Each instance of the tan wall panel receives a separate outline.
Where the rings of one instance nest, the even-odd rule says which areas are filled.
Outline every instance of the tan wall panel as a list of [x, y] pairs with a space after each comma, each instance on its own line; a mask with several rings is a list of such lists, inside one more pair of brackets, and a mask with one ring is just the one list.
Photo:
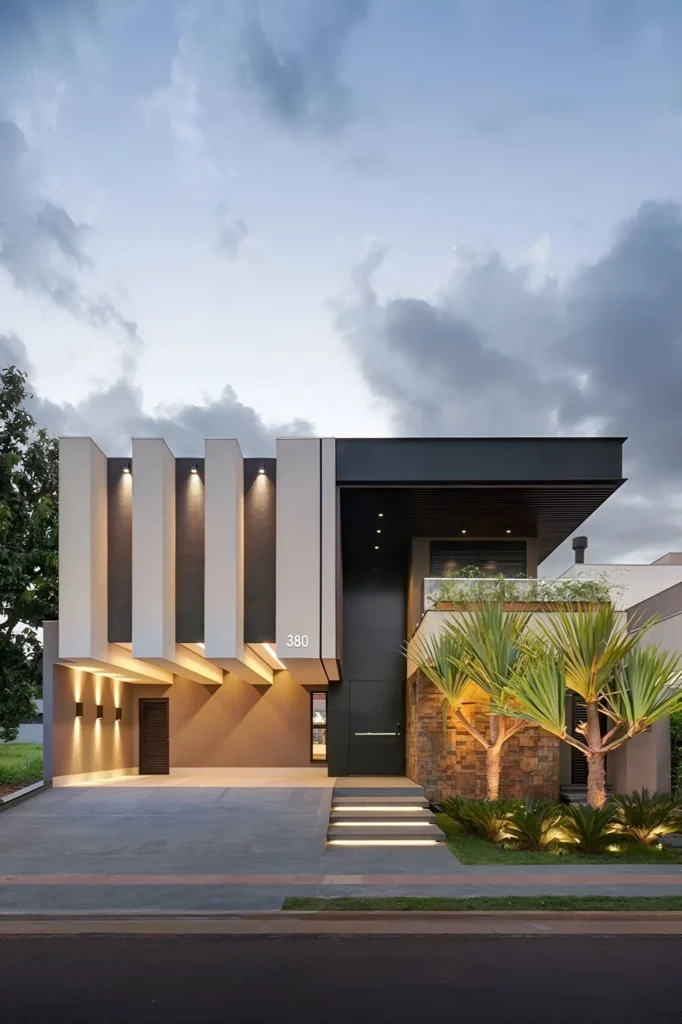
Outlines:
[[[288, 672], [279, 672], [271, 687], [258, 688], [230, 673], [221, 686], [203, 685], [178, 678], [166, 691], [159, 687], [137, 685], [133, 687], [135, 698], [167, 696], [170, 702], [170, 763], [172, 768], [255, 767], [307, 767], [311, 765], [310, 752], [311, 693], [299, 685]], [[133, 754], [136, 764], [138, 757], [138, 711], [134, 708]]]
[[[129, 769], [133, 764], [132, 738], [133, 734], [133, 706], [131, 685], [62, 665], [55, 664], [53, 674], [53, 777], [58, 776]], [[76, 701], [83, 701], [83, 718], [76, 718]], [[96, 704], [104, 705], [104, 719], [98, 720], [96, 716]], [[115, 722], [115, 709], [117, 705], [123, 708], [122, 722]]]

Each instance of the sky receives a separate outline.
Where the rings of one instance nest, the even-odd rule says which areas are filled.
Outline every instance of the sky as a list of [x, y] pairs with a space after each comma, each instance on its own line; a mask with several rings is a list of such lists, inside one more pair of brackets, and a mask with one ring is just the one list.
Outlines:
[[[277, 435], [625, 435], [625, 486], [585, 524], [591, 561], [648, 561], [682, 545], [682, 6], [677, 0], [334, 0], [0, 0], [0, 367], [13, 363], [27, 370], [36, 419], [56, 434], [91, 434], [108, 455], [127, 454], [131, 436], [165, 436], [176, 455], [201, 454], [205, 436], [237, 436], [245, 455], [271, 454]], [[572, 561], [565, 544], [542, 568], [557, 572]]]

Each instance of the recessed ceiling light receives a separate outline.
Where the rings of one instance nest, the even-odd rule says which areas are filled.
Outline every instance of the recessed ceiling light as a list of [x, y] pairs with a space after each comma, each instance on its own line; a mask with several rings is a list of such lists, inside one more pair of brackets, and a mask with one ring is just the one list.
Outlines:
[[381, 529], [377, 529], [377, 534], [381, 534]]
[[466, 534], [466, 529], [462, 529], [461, 532], [462, 534]]
[[378, 517], [383, 517], [384, 514], [380, 512], [379, 514], [378, 512]]
[[510, 534], [512, 530], [508, 529], [506, 530], [506, 534]]
[[379, 545], [375, 545], [375, 550], [379, 550]]

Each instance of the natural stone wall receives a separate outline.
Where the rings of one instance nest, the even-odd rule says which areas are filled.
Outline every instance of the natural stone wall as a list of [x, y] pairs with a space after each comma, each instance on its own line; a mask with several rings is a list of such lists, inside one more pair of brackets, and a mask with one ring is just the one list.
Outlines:
[[[461, 795], [484, 799], [486, 792], [485, 750], [454, 718], [452, 711], [448, 709], [446, 729], [443, 722], [441, 693], [422, 673], [416, 672], [407, 683], [407, 774], [414, 781], [424, 786], [427, 798], [437, 802], [448, 796]], [[512, 737], [503, 747], [500, 792], [501, 797], [559, 798], [559, 740], [538, 728], [527, 726]], [[466, 693], [462, 711], [481, 733], [488, 735], [487, 697], [473, 684]]]

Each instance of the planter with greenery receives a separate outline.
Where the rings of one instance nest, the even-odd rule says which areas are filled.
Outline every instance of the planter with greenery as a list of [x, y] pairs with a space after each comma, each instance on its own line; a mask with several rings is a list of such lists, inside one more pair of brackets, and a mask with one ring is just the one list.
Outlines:
[[539, 579], [521, 574], [509, 579], [501, 574], [489, 576], [476, 567], [469, 566], [462, 569], [446, 573], [443, 578], [427, 580], [426, 604], [428, 608], [440, 610], [473, 610], [488, 602], [502, 602], [508, 611], [553, 611], [559, 606], [589, 609], [610, 601], [612, 588], [607, 579], [602, 576], [592, 579]]

